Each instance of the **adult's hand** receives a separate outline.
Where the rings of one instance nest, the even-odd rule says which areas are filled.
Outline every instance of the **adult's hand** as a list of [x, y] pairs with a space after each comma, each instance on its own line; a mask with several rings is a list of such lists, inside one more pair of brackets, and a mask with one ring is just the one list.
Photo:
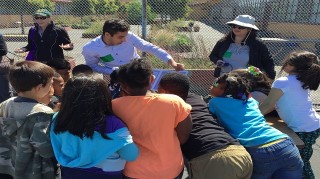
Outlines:
[[63, 44], [59, 45], [62, 49], [66, 50], [70, 50], [74, 48], [74, 47], [73, 43], [69, 43], [71, 44], [64, 44], [66, 45]]
[[180, 71], [185, 70], [184, 64], [180, 63], [175, 63], [178, 64], [174, 67], [173, 67], [176, 71]]
[[168, 65], [169, 63], [176, 71], [180, 71], [185, 70], [184, 64], [175, 62], [173, 59], [171, 59], [168, 61]]
[[15, 49], [14, 52], [17, 53], [22, 53], [26, 52], [26, 48], [17, 48], [19, 49]]

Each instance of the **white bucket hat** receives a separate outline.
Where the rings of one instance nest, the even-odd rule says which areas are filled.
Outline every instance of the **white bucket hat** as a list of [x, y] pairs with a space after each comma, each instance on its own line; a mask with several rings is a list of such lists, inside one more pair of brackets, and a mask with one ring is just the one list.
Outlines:
[[240, 15], [238, 16], [232, 21], [227, 22], [226, 24], [231, 25], [232, 25], [232, 24], [241, 26], [257, 30], [259, 30], [259, 29], [255, 24], [255, 18], [249, 15]]

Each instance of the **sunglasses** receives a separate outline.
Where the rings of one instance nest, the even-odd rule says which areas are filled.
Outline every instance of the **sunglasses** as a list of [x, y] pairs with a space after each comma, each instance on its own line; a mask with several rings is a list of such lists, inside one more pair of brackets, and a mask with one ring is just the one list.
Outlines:
[[39, 19], [43, 20], [47, 18], [48, 17], [41, 16], [39, 17], [34, 17], [34, 19], [38, 20]]
[[236, 28], [242, 30], [242, 29], [246, 29], [246, 27], [235, 25], [231, 25], [232, 28]]

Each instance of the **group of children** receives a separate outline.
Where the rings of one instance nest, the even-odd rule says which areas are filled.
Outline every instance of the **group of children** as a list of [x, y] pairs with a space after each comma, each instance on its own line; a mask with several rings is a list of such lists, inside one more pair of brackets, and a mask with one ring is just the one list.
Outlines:
[[[269, 93], [265, 94], [261, 88], [267, 89], [269, 85], [266, 82], [264, 75], [259, 69], [253, 67], [249, 67], [245, 70], [236, 70], [220, 77], [214, 84], [211, 90], [211, 95], [215, 97], [209, 101], [209, 110], [216, 115], [218, 119], [230, 135], [238, 139], [251, 155], [253, 162], [253, 173], [252, 178], [315, 178], [309, 161], [312, 155], [312, 146], [316, 141], [319, 136], [320, 124], [320, 117], [313, 107], [310, 95], [310, 90], [317, 90], [320, 83], [320, 70], [319, 59], [315, 54], [305, 51], [297, 51], [291, 53], [287, 56], [280, 71], [285, 71], [288, 75], [277, 79], [273, 82]], [[275, 108], [278, 114], [299, 137], [305, 144], [304, 148], [300, 149], [299, 153], [290, 138], [273, 128], [269, 126], [263, 116], [274, 110]], [[252, 99], [257, 97], [257, 101]], [[253, 93], [256, 91], [260, 93]]]
[[[317, 90], [320, 83], [320, 67], [318, 57], [312, 53], [299, 50], [288, 55], [282, 68], [289, 75], [275, 80], [272, 84], [259, 69], [251, 66], [247, 69], [235, 70], [216, 79], [210, 89], [211, 99], [207, 105], [197, 94], [189, 92], [190, 82], [187, 76], [177, 73], [169, 73], [162, 77], [157, 93], [150, 91], [150, 87], [154, 79], [152, 66], [148, 61], [139, 59], [122, 66], [114, 72], [111, 86], [104, 80], [95, 76], [89, 66], [81, 65], [74, 67], [70, 78], [70, 66], [64, 62], [46, 65], [39, 62], [29, 61], [18, 62], [11, 67], [9, 73], [9, 80], [17, 96], [0, 103], [0, 178], [33, 178], [56, 178], [59, 164], [62, 178], [66, 179], [73, 178], [111, 178], [115, 179], [150, 178], [178, 179], [182, 177], [185, 160], [189, 169], [189, 178], [220, 178], [237, 179], [288, 178], [293, 179], [314, 178], [309, 160], [312, 154], [312, 146], [320, 134], [320, 117], [312, 107], [309, 90]], [[275, 109], [287, 124], [305, 142], [305, 147], [299, 150], [289, 136], [270, 126], [263, 116]], [[117, 99], [109, 91], [115, 87], [117, 91]]]

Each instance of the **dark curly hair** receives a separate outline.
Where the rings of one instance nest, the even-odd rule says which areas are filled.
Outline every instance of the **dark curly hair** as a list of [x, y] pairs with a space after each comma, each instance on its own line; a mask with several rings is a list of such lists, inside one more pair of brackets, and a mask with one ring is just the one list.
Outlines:
[[190, 82], [189, 78], [185, 75], [181, 74], [177, 72], [172, 72], [164, 75], [161, 79], [159, 83], [159, 87], [170, 92], [171, 93], [179, 96], [183, 99], [186, 100], [187, 98], [190, 86]]
[[150, 85], [150, 77], [153, 73], [152, 67], [150, 62], [148, 60], [142, 59], [136, 59], [138, 60], [133, 60], [131, 63], [124, 65], [119, 68], [118, 75], [118, 80], [120, 83], [124, 83], [129, 87], [132, 89], [140, 89], [146, 87]]
[[314, 53], [306, 51], [294, 51], [289, 54], [285, 59], [282, 67], [280, 73], [281, 74], [286, 66], [289, 65], [294, 67], [294, 71], [297, 75], [297, 80], [301, 81], [303, 85], [302, 86], [303, 89], [317, 90], [319, 86], [320, 82], [320, 70], [319, 59]]
[[248, 99], [250, 95], [249, 88], [249, 86], [246, 80], [237, 75], [225, 74], [224, 74], [218, 78], [217, 83], [221, 84], [225, 84], [225, 88], [224, 95], [236, 99], [242, 100], [246, 102]]
[[251, 74], [248, 70], [249, 69], [238, 69], [230, 72], [231, 75], [237, 75], [243, 78], [248, 81], [249, 88], [250, 92], [263, 90], [266, 94], [267, 96], [271, 89], [271, 79], [268, 78], [266, 74], [262, 72], [256, 75]]

